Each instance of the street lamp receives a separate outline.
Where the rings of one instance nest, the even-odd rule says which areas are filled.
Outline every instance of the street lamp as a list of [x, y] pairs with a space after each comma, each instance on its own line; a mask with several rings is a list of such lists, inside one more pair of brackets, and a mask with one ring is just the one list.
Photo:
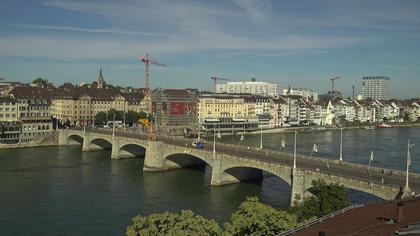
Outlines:
[[340, 130], [340, 157], [339, 155], [340, 164], [343, 160], [343, 127], [341, 127]]
[[297, 131], [295, 128], [294, 137], [294, 149], [293, 164], [293, 169], [296, 169], [296, 151], [297, 135]]
[[263, 147], [263, 137], [262, 126], [260, 122], [260, 149], [264, 148]]
[[115, 134], [115, 115], [116, 115], [114, 111], [113, 116], [113, 122], [112, 135], [114, 138]]
[[213, 144], [213, 154], [217, 153], [216, 152], [216, 135], [215, 130], [216, 132], [215, 128], [216, 126], [214, 121], [213, 130], [213, 137], [214, 135]]
[[410, 140], [408, 138], [407, 150], [406, 171], [406, 181], [405, 190], [408, 190], [409, 188], [409, 167], [411, 164], [411, 157], [410, 148], [415, 145], [414, 144], [410, 144]]

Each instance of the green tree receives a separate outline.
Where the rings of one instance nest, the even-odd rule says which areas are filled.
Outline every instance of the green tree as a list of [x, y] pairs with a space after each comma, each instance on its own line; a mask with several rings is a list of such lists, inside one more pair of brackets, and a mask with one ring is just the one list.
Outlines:
[[107, 116], [106, 112], [101, 112], [103, 111], [99, 112], [95, 115], [95, 123], [100, 124], [105, 124], [107, 120]]
[[290, 214], [286, 211], [277, 210], [270, 206], [259, 202], [258, 197], [248, 197], [239, 207], [237, 211], [231, 215], [230, 222], [224, 224], [225, 230], [224, 235], [276, 235], [283, 231], [297, 225], [297, 218], [292, 214]]
[[40, 77], [33, 80], [32, 84], [36, 85], [37, 87], [50, 88], [55, 88], [52, 83], [47, 80], [48, 79], [44, 79]]
[[350, 205], [350, 201], [347, 194], [346, 189], [342, 186], [338, 184], [326, 184], [322, 179], [312, 182], [313, 187], [312, 191], [314, 195], [308, 198], [303, 199], [300, 203], [296, 202], [294, 207], [289, 208], [289, 212], [296, 215], [299, 222], [315, 217], [320, 217], [331, 213], [346, 207]]
[[179, 213], [171, 213], [167, 212], [159, 214], [154, 214], [147, 216], [143, 216], [139, 215], [133, 218], [133, 224], [127, 227], [126, 230], [127, 235], [131, 236], [148, 235], [152, 236], [157, 235], [208, 235], [215, 236], [221, 234], [221, 227], [213, 220], [209, 220], [188, 210], [183, 210]]

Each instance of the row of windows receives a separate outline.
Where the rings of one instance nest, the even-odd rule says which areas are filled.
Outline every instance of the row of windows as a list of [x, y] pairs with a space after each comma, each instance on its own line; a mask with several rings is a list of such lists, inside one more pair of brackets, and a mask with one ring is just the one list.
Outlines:
[[16, 116], [16, 114], [15, 113], [11, 114], [8, 113], [4, 114], [0, 114], [0, 118], [15, 118]]
[[0, 107], [0, 112], [4, 111], [8, 112], [9, 111], [14, 111], [12, 112], [16, 111], [16, 108], [7, 108], [9, 107], [4, 108]]
[[24, 125], [23, 128], [24, 131], [30, 131], [34, 130], [32, 131], [41, 130], [48, 130], [50, 129], [50, 125]]

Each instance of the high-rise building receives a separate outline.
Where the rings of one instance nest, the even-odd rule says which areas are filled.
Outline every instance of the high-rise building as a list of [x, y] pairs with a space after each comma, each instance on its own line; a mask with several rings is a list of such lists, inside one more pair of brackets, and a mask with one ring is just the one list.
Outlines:
[[266, 82], [254, 81], [248, 82], [228, 82], [225, 84], [217, 84], [216, 87], [216, 93], [233, 93], [237, 94], [246, 93], [257, 95], [268, 96], [276, 96], [281, 95], [280, 88], [277, 84]]
[[384, 100], [389, 99], [389, 87], [390, 79], [389, 77], [379, 76], [367, 76], [362, 78], [362, 95], [364, 99], [369, 98], [381, 100]]

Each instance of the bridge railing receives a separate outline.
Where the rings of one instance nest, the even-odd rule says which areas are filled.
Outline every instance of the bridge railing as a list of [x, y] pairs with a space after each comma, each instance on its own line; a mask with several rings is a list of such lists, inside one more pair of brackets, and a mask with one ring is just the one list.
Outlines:
[[355, 204], [329, 214], [313, 220], [311, 221], [306, 222], [302, 224], [292, 228], [277, 235], [278, 236], [286, 236], [294, 234], [299, 231], [305, 229], [313, 225], [321, 223], [325, 221], [333, 218], [350, 210], [357, 208], [363, 207], [365, 205], [361, 204]]
[[[324, 158], [308, 156], [297, 154], [297, 159], [314, 160], [319, 162], [339, 164], [360, 169], [364, 169], [368, 171], [388, 175], [392, 175], [405, 176], [406, 173], [404, 171], [394, 170], [387, 168], [370, 166], [370, 167], [362, 164], [347, 162], [341, 162], [341, 163], [337, 160], [335, 160]], [[293, 158], [293, 153], [284, 152], [268, 149], [261, 149], [253, 147], [247, 147], [243, 145], [230, 144], [217, 142], [216, 146], [221, 146], [233, 149], [244, 151], [255, 152], [261, 154], [266, 154], [267, 156], [274, 157]], [[117, 129], [114, 131], [116, 136], [122, 136], [134, 138], [148, 139], [147, 133], [141, 133], [130, 130], [124, 131]], [[87, 131], [105, 134], [112, 134], [112, 129], [102, 129], [86, 128], [86, 133]], [[410, 172], [410, 176], [413, 178], [420, 179], [420, 174]], [[159, 140], [159, 137], [170, 138], [174, 138], [171, 136], [159, 135], [157, 140]], [[73, 130], [83, 131], [83, 128], [78, 127], [70, 129]], [[207, 145], [213, 145], [213, 141], [207, 141]], [[185, 139], [189, 141], [191, 140]]]

